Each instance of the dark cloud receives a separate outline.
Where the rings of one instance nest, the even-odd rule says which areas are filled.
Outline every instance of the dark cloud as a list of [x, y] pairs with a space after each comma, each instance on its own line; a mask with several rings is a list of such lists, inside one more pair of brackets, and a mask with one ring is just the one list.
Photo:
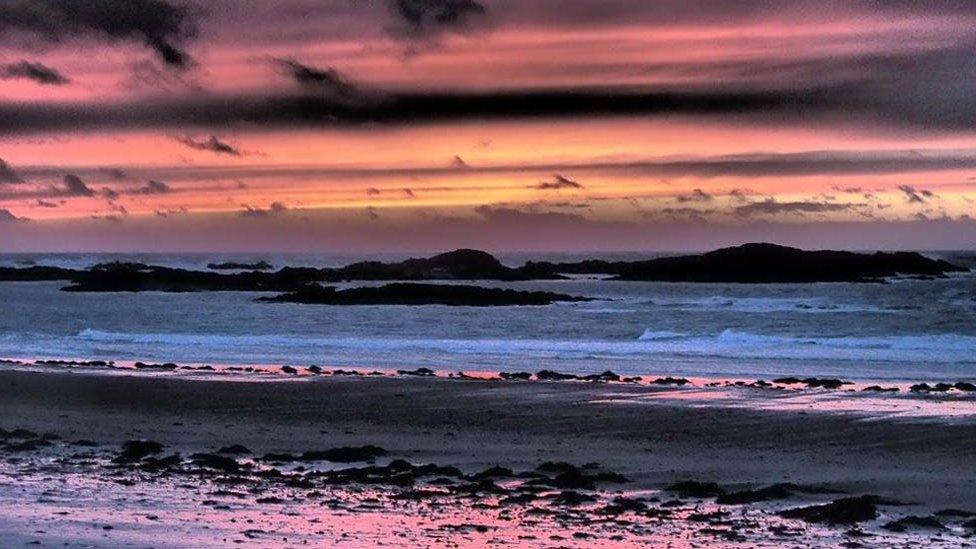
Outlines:
[[764, 201], [751, 203], [735, 207], [732, 211], [735, 215], [746, 217], [758, 214], [766, 214], [771, 215], [789, 213], [801, 214], [806, 213], [820, 213], [845, 211], [859, 205], [848, 203], [836, 203], [805, 201], [785, 202], [778, 202], [773, 197]]
[[94, 214], [89, 217], [94, 220], [98, 220], [116, 224], [123, 222], [123, 216], [111, 214], [109, 215], [96, 215]]
[[94, 191], [88, 187], [86, 183], [78, 176], [73, 174], [68, 174], [63, 177], [64, 189], [64, 193], [70, 196], [77, 196], [90, 197], [95, 195]]
[[380, 190], [374, 187], [370, 187], [366, 189], [366, 192], [367, 196], [376, 196], [381, 194]]
[[136, 194], [151, 195], [171, 193], [171, 188], [166, 183], [155, 180], [150, 180], [146, 185], [133, 191]]
[[0, 184], [8, 183], [13, 184], [18, 184], [24, 182], [23, 178], [4, 160], [0, 158]]
[[28, 219], [15, 216], [13, 213], [6, 209], [0, 208], [0, 223], [8, 223], [28, 221], [26, 220]]
[[105, 198], [110, 201], [115, 200], [119, 197], [119, 193], [111, 188], [105, 187], [98, 192]]
[[190, 8], [163, 0], [17, 0], [3, 2], [0, 6], [0, 37], [11, 30], [28, 33], [43, 41], [57, 43], [89, 36], [111, 41], [123, 41], [140, 42], [152, 49], [163, 62], [172, 67], [184, 68], [192, 64], [189, 55], [179, 47], [180, 42], [194, 34], [196, 15]]
[[677, 196], [676, 200], [681, 203], [688, 202], [705, 202], [713, 200], [713, 196], [696, 187], [691, 193]]
[[917, 189], [913, 186], [909, 185], [901, 185], [897, 188], [904, 193], [908, 202], [911, 203], [926, 203], [928, 198], [935, 197], [934, 193], [928, 190], [921, 189]]
[[276, 201], [271, 203], [267, 209], [263, 209], [251, 206], [247, 204], [241, 204], [242, 210], [238, 212], [238, 215], [242, 217], [257, 218], [266, 218], [282, 214], [289, 209], [281, 202]]
[[541, 182], [533, 187], [533, 188], [541, 190], [575, 189], [582, 189], [583, 185], [571, 179], [559, 174], [553, 174], [553, 180]]
[[70, 82], [68, 78], [55, 69], [46, 66], [38, 62], [30, 62], [22, 59], [20, 62], [8, 64], [0, 65], [0, 79], [10, 79], [19, 78], [28, 79], [40, 84], [47, 85], [64, 85]]
[[197, 140], [190, 136], [173, 137], [175, 140], [195, 150], [205, 151], [234, 156], [243, 156], [240, 150], [212, 135], [209, 139]]
[[484, 205], [475, 207], [474, 211], [488, 222], [504, 224], [509, 224], [513, 227], [519, 227], [529, 223], [540, 223], [548, 225], [570, 222], [585, 222], [586, 218], [580, 215], [557, 212], [528, 212], [516, 208], [501, 206]]
[[414, 198], [416, 197], [415, 193], [412, 189], [408, 188], [403, 188], [402, 190], [406, 196], [410, 198]]
[[455, 155], [452, 160], [450, 165], [455, 168], [462, 169], [470, 168], [469, 164], [458, 155]]
[[36, 200], [36, 207], [49, 208], [55, 208], [59, 207], [59, 204], [41, 199]]
[[835, 191], [851, 194], [860, 194], [864, 192], [863, 187], [842, 187], [834, 186], [831, 188]]
[[117, 168], [101, 168], [99, 171], [103, 174], [115, 180], [124, 180], [128, 177], [124, 170]]
[[273, 62], [284, 69], [294, 82], [306, 89], [317, 91], [341, 98], [352, 98], [359, 95], [357, 88], [336, 69], [332, 66], [324, 69], [301, 63], [293, 59], [283, 58], [273, 58]]
[[486, 8], [481, 4], [472, 0], [389, 0], [396, 22], [391, 30], [395, 35], [413, 38], [425, 38], [447, 32], [462, 32], [468, 30], [487, 14]]
[[[976, 150], [939, 149], [927, 151], [920, 155], [910, 150], [847, 150], [727, 155], [694, 157], [676, 160], [654, 158], [632, 161], [587, 161], [575, 162], [480, 165], [470, 166], [467, 170], [473, 174], [546, 176], [555, 173], [617, 174], [663, 177], [734, 177], [747, 178], [822, 175], [875, 175], [976, 169]], [[231, 181], [288, 177], [301, 178], [374, 180], [387, 179], [403, 181], [414, 178], [449, 178], [457, 175], [457, 168], [441, 164], [430, 166], [404, 167], [362, 167], [348, 168], [288, 166], [242, 166], [232, 165], [199, 167], [182, 165], [126, 168], [131, 177], [142, 179], [178, 180], [223, 178]], [[20, 166], [18, 172], [28, 179], [54, 176], [68, 169], [49, 166]], [[728, 195], [737, 201], [759, 193], [746, 187], [729, 190]], [[105, 177], [101, 170], [71, 168], [74, 173], [92, 178]], [[430, 190], [425, 187], [412, 187], [413, 191]]]
[[608, 115], [654, 115], [679, 114], [757, 116], [774, 119], [807, 107], [814, 111], [828, 107], [844, 107], [848, 99], [820, 90], [782, 92], [647, 92], [608, 89], [599, 91], [572, 90], [484, 92], [389, 92], [368, 100], [352, 102], [328, 96], [303, 96], [225, 97], [202, 95], [187, 99], [140, 101], [118, 104], [0, 104], [0, 133], [20, 133], [74, 129], [110, 128], [185, 127], [223, 128], [245, 124], [286, 127], [359, 125], [371, 123], [393, 124], [428, 123], [484, 119], [551, 118]]

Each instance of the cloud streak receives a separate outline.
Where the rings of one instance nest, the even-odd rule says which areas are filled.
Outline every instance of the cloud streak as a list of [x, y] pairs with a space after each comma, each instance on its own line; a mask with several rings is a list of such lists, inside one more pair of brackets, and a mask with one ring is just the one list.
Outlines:
[[13, 63], [0, 65], [0, 79], [27, 79], [43, 85], [47, 85], [58, 86], [68, 84], [71, 80], [55, 69], [46, 66], [38, 62], [31, 62], [22, 60], [16, 63]]

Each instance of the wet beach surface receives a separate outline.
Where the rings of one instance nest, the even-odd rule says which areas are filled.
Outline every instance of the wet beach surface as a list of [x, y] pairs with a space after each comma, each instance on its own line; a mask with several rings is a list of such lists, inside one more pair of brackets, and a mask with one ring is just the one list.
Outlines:
[[[61, 546], [161, 546], [263, 544], [517, 544], [559, 546], [659, 543], [676, 547], [737, 545], [959, 546], [971, 542], [976, 480], [971, 464], [976, 457], [976, 422], [967, 414], [921, 416], [845, 410], [823, 411], [824, 398], [846, 403], [862, 398], [949, 409], [976, 407], [976, 401], [966, 392], [882, 394], [845, 389], [768, 387], [717, 383], [672, 384], [493, 380], [411, 376], [271, 375], [256, 383], [214, 379], [184, 379], [169, 373], [153, 376], [0, 371], [0, 426], [5, 430], [0, 451], [0, 529], [5, 539]], [[838, 514], [818, 510], [799, 517], [778, 512], [835, 502]], [[781, 402], [815, 398], [816, 414]], [[763, 405], [728, 405], [727, 394]], [[131, 441], [158, 441], [133, 453]]]

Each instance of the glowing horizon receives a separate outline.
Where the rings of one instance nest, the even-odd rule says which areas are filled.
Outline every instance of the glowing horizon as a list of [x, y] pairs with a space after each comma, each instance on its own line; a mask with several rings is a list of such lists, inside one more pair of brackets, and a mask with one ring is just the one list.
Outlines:
[[[101, 4], [53, 7], [45, 2], [25, 2], [0, 18], [0, 236], [0, 251], [62, 250], [295, 249], [436, 249], [479, 244], [511, 249], [700, 249], [760, 237], [792, 244], [853, 248], [971, 248], [976, 240], [976, 111], [972, 49], [976, 10], [965, 4], [854, 6], [847, 3], [801, 1], [785, 6], [755, 0], [733, 4], [573, 0], [557, 11], [533, 2], [416, 2], [421, 12], [398, 11], [400, 3], [288, 0], [274, 6], [142, 0], [114, 15], [118, 27], [107, 31], [95, 16]], [[44, 26], [24, 24], [14, 11], [29, 8], [48, 18]]]

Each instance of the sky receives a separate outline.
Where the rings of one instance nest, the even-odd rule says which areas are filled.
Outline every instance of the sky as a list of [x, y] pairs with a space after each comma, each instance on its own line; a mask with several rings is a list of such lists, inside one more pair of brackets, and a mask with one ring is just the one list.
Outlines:
[[885, 249], [973, 249], [976, 237], [976, 3], [963, 0], [735, 0], [560, 0], [0, 0], [0, 251], [436, 251], [464, 246], [496, 250], [699, 250], [751, 241], [770, 241], [810, 248]]

